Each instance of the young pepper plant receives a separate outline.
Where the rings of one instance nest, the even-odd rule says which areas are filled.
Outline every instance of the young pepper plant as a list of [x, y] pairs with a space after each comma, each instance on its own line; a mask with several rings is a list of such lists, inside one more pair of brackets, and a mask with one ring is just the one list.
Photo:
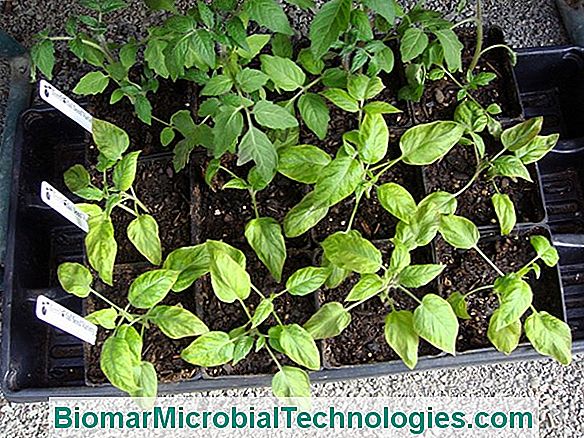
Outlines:
[[[158, 227], [155, 219], [150, 215], [147, 208], [136, 196], [133, 187], [140, 152], [125, 153], [129, 145], [129, 139], [125, 131], [111, 123], [94, 118], [92, 124], [93, 140], [99, 152], [96, 170], [102, 173], [101, 189], [93, 184], [89, 173], [83, 165], [76, 164], [65, 172], [64, 181], [71, 192], [84, 199], [95, 203], [77, 204], [78, 208], [88, 215], [89, 230], [85, 238], [88, 261], [105, 283], [112, 285], [113, 277], [113, 269], [117, 252], [117, 247], [111, 215], [114, 208], [119, 208], [135, 217], [127, 227], [127, 236], [139, 252], [154, 265], [160, 265], [162, 253]], [[104, 208], [100, 207], [96, 202], [103, 202]]]
[[110, 306], [86, 315], [87, 320], [113, 333], [103, 343], [100, 355], [100, 367], [106, 377], [112, 385], [134, 397], [150, 399], [156, 397], [158, 381], [154, 365], [142, 358], [145, 331], [155, 325], [167, 336], [172, 339], [200, 336], [209, 331], [207, 327], [197, 316], [180, 306], [170, 306], [159, 304], [176, 284], [181, 272], [167, 269], [156, 269], [139, 275], [129, 286], [127, 298], [128, 305], [122, 308], [91, 287], [94, 280], [90, 271], [84, 265], [68, 262], [60, 265], [58, 269], [58, 279], [64, 290], [80, 298], [86, 298], [90, 295]]

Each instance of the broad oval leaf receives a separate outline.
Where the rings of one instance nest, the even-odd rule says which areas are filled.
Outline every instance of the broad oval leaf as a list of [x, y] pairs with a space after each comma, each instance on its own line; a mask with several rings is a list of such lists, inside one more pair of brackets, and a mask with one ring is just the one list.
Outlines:
[[320, 354], [315, 342], [311, 335], [304, 328], [297, 324], [282, 326], [281, 332], [279, 338], [279, 343], [285, 355], [298, 364], [312, 370], [316, 370], [320, 369]]
[[324, 140], [327, 134], [330, 118], [330, 111], [323, 98], [315, 93], [305, 93], [298, 99], [298, 108], [301, 116], [309, 129], [316, 134], [320, 140]]
[[559, 259], [558, 251], [554, 248], [546, 237], [542, 236], [530, 236], [530, 242], [533, 247], [536, 251], [538, 255], [547, 266], [552, 267], [558, 263]]
[[342, 156], [334, 159], [324, 168], [321, 176], [316, 183], [314, 190], [314, 195], [315, 199], [329, 207], [334, 205], [354, 193], [354, 192], [362, 180], [364, 170], [361, 162], [351, 157]]
[[320, 339], [332, 338], [340, 334], [351, 322], [351, 315], [343, 306], [343, 305], [337, 302], [329, 302], [322, 306], [304, 325], [304, 327], [312, 337], [312, 338], [317, 340]]
[[81, 95], [93, 95], [101, 93], [106, 89], [109, 83], [109, 77], [101, 72], [96, 71], [88, 73], [81, 78], [73, 90], [74, 93]]
[[284, 399], [289, 399], [306, 398], [310, 397], [310, 380], [308, 375], [305, 371], [295, 367], [287, 366], [283, 366], [272, 378], [272, 390], [275, 396]]
[[532, 313], [526, 320], [524, 326], [526, 335], [536, 350], [541, 354], [552, 357], [562, 364], [569, 365], [572, 359], [571, 349], [572, 345], [572, 337], [570, 328], [566, 323], [544, 311]]
[[456, 248], [463, 249], [469, 249], [477, 246], [480, 236], [477, 226], [469, 220], [463, 217], [450, 214], [452, 215], [447, 215], [441, 216], [439, 230], [445, 241]]
[[202, 335], [194, 341], [181, 352], [181, 358], [187, 362], [196, 365], [204, 367], [212, 367], [222, 365], [227, 363], [233, 359], [234, 351], [234, 343], [227, 333], [216, 331], [212, 331]]
[[383, 289], [384, 281], [376, 274], [364, 274], [359, 280], [353, 287], [345, 299], [345, 301], [349, 302], [360, 301], [368, 299], [380, 293]]
[[538, 135], [542, 128], [543, 122], [543, 117], [538, 117], [530, 119], [503, 131], [501, 135], [501, 141], [506, 149], [512, 151], [516, 151], [529, 143]]
[[128, 238], [140, 253], [149, 260], [152, 264], [157, 265], [161, 264], [162, 255], [161, 240], [160, 242], [158, 225], [155, 219], [151, 216], [147, 214], [142, 214], [137, 217], [128, 225], [127, 232]]
[[268, 75], [276, 87], [285, 91], [293, 91], [303, 86], [306, 79], [305, 73], [301, 69], [293, 60], [276, 56], [262, 55], [260, 57], [263, 72]]
[[559, 133], [546, 136], [537, 136], [527, 144], [515, 151], [515, 155], [521, 160], [523, 164], [530, 164], [538, 161], [554, 148], [559, 139]]
[[240, 141], [239, 148], [239, 155], [237, 165], [243, 165], [253, 160], [255, 162], [257, 171], [262, 178], [268, 181], [273, 177], [277, 169], [278, 157], [276, 149], [265, 133], [264, 133], [252, 125]]
[[89, 314], [85, 317], [86, 320], [92, 323], [100, 326], [106, 329], [113, 330], [116, 326], [116, 320], [118, 316], [118, 312], [113, 308], [106, 308], [93, 312]]
[[245, 9], [249, 15], [249, 17], [260, 25], [280, 34], [291, 35], [294, 33], [291, 27], [287, 16], [279, 3], [273, 0], [250, 0], [245, 3]]
[[279, 152], [278, 171], [290, 179], [307, 184], [313, 184], [318, 180], [323, 170], [331, 161], [331, 157], [325, 152], [316, 146], [305, 145], [296, 146], [285, 148]]
[[394, 216], [406, 223], [409, 223], [411, 218], [415, 213], [417, 209], [417, 206], [415, 201], [411, 194], [403, 187], [396, 183], [387, 183], [377, 187], [377, 194], [379, 201], [383, 207]]
[[360, 134], [359, 155], [365, 163], [372, 164], [378, 163], [386, 156], [387, 152], [389, 137], [389, 131], [383, 115], [379, 114], [366, 114], [364, 118], [359, 132]]
[[384, 330], [385, 338], [390, 347], [396, 352], [408, 368], [414, 369], [418, 360], [418, 353], [419, 337], [414, 328], [414, 317], [411, 311], [401, 310], [403, 311], [393, 311], [386, 316], [385, 323], [385, 328]]
[[92, 127], [93, 139], [98, 149], [108, 160], [115, 161], [119, 160], [128, 147], [129, 145], [129, 137], [125, 131], [109, 122], [95, 118], [92, 118]]
[[118, 162], [114, 168], [112, 179], [113, 179], [114, 185], [119, 191], [128, 191], [133, 184], [135, 179], [137, 166], [137, 162], [140, 151], [131, 152], [126, 155]]
[[501, 235], [508, 235], [514, 227], [516, 223], [516, 217], [514, 205], [508, 194], [495, 193], [492, 197], [493, 206], [500, 225]]
[[286, 214], [283, 224], [285, 235], [290, 238], [297, 237], [303, 234], [309, 230], [324, 218], [328, 212], [329, 208], [327, 205], [317, 199], [314, 192], [310, 192], [303, 199]]
[[152, 307], [163, 299], [171, 289], [178, 276], [178, 272], [165, 269], [160, 269], [149, 271], [142, 274], [135, 279], [130, 286], [128, 294], [128, 300], [132, 306], [143, 309], [147, 309]]
[[268, 269], [277, 282], [281, 281], [282, 272], [286, 257], [286, 248], [284, 239], [280, 225], [275, 219], [267, 217], [253, 219], [245, 226], [245, 236], [248, 242], [259, 258]]
[[70, 262], [66, 262], [59, 265], [57, 272], [59, 281], [62, 287], [65, 291], [81, 298], [87, 297], [91, 291], [91, 285], [93, 281], [93, 278], [90, 271], [84, 266], [78, 263]]
[[112, 385], [120, 389], [129, 393], [138, 390], [140, 384], [136, 381], [134, 369], [137, 365], [133, 354], [127, 341], [124, 339], [114, 335], [106, 339], [102, 347], [100, 358], [100, 367], [104, 374]]
[[285, 129], [297, 127], [298, 123], [297, 119], [287, 110], [281, 106], [277, 105], [265, 100], [261, 100], [254, 105], [253, 113], [258, 123], [263, 126], [273, 129]]
[[438, 121], [430, 123], [418, 125], [407, 130], [400, 139], [400, 148], [402, 152], [403, 161], [412, 165], [429, 165], [436, 161], [450, 151], [460, 140], [464, 132], [464, 127], [456, 122], [446, 121]]
[[428, 37], [423, 30], [415, 27], [409, 27], [405, 32], [400, 41], [400, 50], [403, 62], [409, 62], [421, 54], [425, 50], [429, 43]]
[[400, 272], [399, 279], [399, 283], [405, 287], [412, 288], [416, 288], [421, 287], [429, 283], [442, 273], [446, 265], [436, 264], [423, 264], [421, 265], [413, 265], [407, 266]]
[[286, 290], [292, 295], [303, 296], [313, 292], [320, 288], [326, 281], [329, 275], [328, 269], [323, 267], [306, 267], [300, 269], [290, 276], [286, 283]]
[[149, 316], [165, 335], [172, 339], [178, 339], [186, 337], [197, 336], [201, 335], [209, 331], [204, 322], [191, 312], [183, 308], [178, 306], [158, 305], [149, 312]]
[[311, 44], [311, 50], [316, 58], [321, 58], [337, 40], [340, 34], [346, 30], [349, 24], [352, 4], [352, 0], [332, 0], [325, 3], [316, 14], [311, 24], [309, 33]]
[[382, 256], [380, 251], [370, 242], [366, 239], [362, 237], [358, 231], [352, 230], [348, 232], [337, 232], [327, 237], [321, 244], [323, 248], [325, 256], [331, 263], [340, 268], [351, 271], [361, 273], [375, 273], [380, 269], [382, 262]]
[[210, 266], [210, 258], [206, 243], [193, 246], [179, 248], [170, 253], [163, 264], [163, 268], [179, 272], [176, 282], [172, 287], [173, 292], [180, 292], [190, 287], [196, 280], [209, 272]]
[[422, 299], [422, 303], [414, 310], [414, 329], [418, 335], [436, 347], [444, 351], [453, 355], [455, 354], [455, 345], [459, 327], [456, 315], [446, 300], [434, 294], [427, 294]]
[[515, 320], [510, 324], [498, 329], [494, 328], [500, 326], [498, 319], [501, 314], [499, 309], [496, 309], [491, 316], [487, 333], [488, 338], [498, 351], [502, 352], [507, 355], [511, 354], [518, 346], [521, 335], [522, 326], [520, 320]]
[[497, 331], [519, 320], [524, 313], [529, 309], [532, 303], [533, 296], [531, 288], [527, 282], [512, 274], [499, 278], [495, 281], [494, 290], [498, 293], [501, 304], [498, 310], [498, 316], [493, 328]]
[[111, 219], [106, 215], [102, 213], [95, 216], [90, 216], [88, 221], [89, 231], [85, 238], [85, 242], [88, 259], [90, 264], [98, 273], [100, 278], [108, 285], [113, 285], [113, 268], [117, 251], [117, 244], [114, 238], [114, 229]]
[[228, 254], [222, 251], [211, 251], [211, 261], [210, 265], [211, 281], [215, 295], [222, 301], [227, 303], [231, 303], [237, 300], [245, 300], [249, 296], [251, 289], [251, 283], [249, 275], [243, 267], [239, 264]]

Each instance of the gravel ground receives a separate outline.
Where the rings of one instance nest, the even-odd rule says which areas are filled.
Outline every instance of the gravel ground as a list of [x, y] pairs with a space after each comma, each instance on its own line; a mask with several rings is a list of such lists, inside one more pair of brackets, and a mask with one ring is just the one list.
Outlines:
[[[578, 355], [570, 367], [563, 367], [550, 360], [422, 372], [347, 382], [315, 385], [314, 394], [320, 396], [530, 396], [539, 398], [543, 437], [555, 437], [578, 438], [584, 436], [584, 355]], [[553, 0], [528, 1], [484, 0], [485, 22], [503, 27], [511, 46], [519, 47], [567, 44], [566, 34], [560, 22]], [[0, 26], [24, 44], [30, 46], [33, 34], [48, 27], [61, 32], [67, 16], [80, 10], [75, 2], [51, 0], [4, 0], [0, 5]], [[0, 397], [0, 429], [6, 437], [20, 437], [47, 436], [47, 407], [46, 403], [24, 404], [10, 404]], [[148, 15], [141, 1], [131, 0], [131, 12], [114, 16], [115, 31], [125, 37], [130, 35], [140, 37], [148, 25], [157, 21], [161, 14]], [[54, 83], [65, 91], [69, 90], [86, 71], [68, 57], [68, 61], [58, 64]], [[0, 128], [3, 114], [3, 103], [7, 93], [5, 81], [7, 66], [0, 62]], [[212, 395], [240, 396], [269, 394], [267, 389], [209, 392]], [[305, 32], [309, 18], [292, 7], [287, 7], [297, 27]], [[460, 0], [429, 0], [427, 4], [449, 11], [453, 11]], [[179, 4], [183, 7], [190, 2], [181, 0]], [[473, 5], [467, 5], [463, 14]]]

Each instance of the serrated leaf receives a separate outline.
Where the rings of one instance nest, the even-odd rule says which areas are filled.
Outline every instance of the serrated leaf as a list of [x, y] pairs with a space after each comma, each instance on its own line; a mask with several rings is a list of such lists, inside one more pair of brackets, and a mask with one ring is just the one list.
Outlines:
[[346, 30], [349, 24], [352, 3], [351, 0], [331, 0], [323, 5], [316, 14], [311, 24], [310, 29], [311, 50], [317, 58], [321, 58], [337, 40], [340, 34]]
[[252, 20], [256, 21], [259, 24], [273, 31], [281, 34], [292, 35], [293, 31], [286, 15], [281, 6], [275, 0], [250, 0], [245, 3], [246, 10]]

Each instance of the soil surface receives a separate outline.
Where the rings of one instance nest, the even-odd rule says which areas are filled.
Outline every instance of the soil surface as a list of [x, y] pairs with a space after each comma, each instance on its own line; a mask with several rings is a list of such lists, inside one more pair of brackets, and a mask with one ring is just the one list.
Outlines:
[[[439, 278], [439, 294], [446, 299], [453, 292], [467, 293], [475, 288], [493, 284], [498, 275], [475, 250], [464, 251], [453, 248], [438, 236], [435, 244], [437, 261], [447, 266]], [[531, 235], [543, 235], [549, 238], [549, 233], [544, 227], [536, 227], [528, 230], [517, 231], [502, 237], [494, 233], [483, 235], [479, 244], [482, 251], [505, 273], [515, 272], [535, 257], [536, 253], [529, 241]], [[468, 309], [471, 320], [459, 320], [460, 326], [457, 342], [457, 351], [462, 351], [491, 346], [487, 336], [488, 324], [491, 314], [499, 305], [497, 297], [489, 289], [471, 294], [467, 300]], [[530, 272], [528, 281], [532, 286], [534, 297], [534, 306], [539, 310], [545, 310], [552, 314], [561, 318], [561, 297], [556, 269], [547, 267], [541, 263], [542, 277], [537, 281]]]
[[[248, 319], [239, 303], [223, 303], [214, 295], [209, 275], [199, 280], [200, 286], [197, 296], [197, 308], [201, 317], [208, 325], [210, 330], [230, 331], [247, 323]], [[247, 261], [247, 270], [250, 275], [252, 283], [266, 296], [282, 291], [285, 287], [285, 280], [292, 274], [301, 268], [312, 265], [313, 258], [311, 252], [298, 250], [289, 250], [284, 268], [282, 285], [276, 282], [265, 267], [250, 250], [245, 250]], [[277, 367], [267, 351], [263, 349], [256, 353], [253, 351], [244, 359], [236, 365], [229, 364], [203, 370], [207, 376], [214, 377], [226, 375], [272, 374], [277, 372]], [[314, 294], [298, 297], [284, 294], [273, 301], [276, 311], [283, 324], [289, 324], [296, 323], [302, 325], [315, 313], [315, 301]], [[245, 302], [252, 314], [261, 300], [260, 296], [252, 291], [249, 297]], [[274, 317], [270, 316], [259, 328], [260, 332], [267, 334], [269, 328], [277, 324]], [[278, 353], [276, 355], [282, 364], [291, 364], [290, 360]]]
[[[209, 187], [204, 181], [204, 174], [206, 165], [203, 160], [193, 160], [193, 171], [195, 175], [194, 197], [200, 197], [200, 208], [194, 220], [193, 228], [197, 239], [202, 242], [208, 239], [221, 240], [232, 243], [246, 242], [244, 233], [246, 224], [255, 217], [251, 195], [247, 190], [233, 189], [222, 189], [223, 185], [233, 178], [225, 172], [220, 170], [213, 181], [213, 187]], [[288, 211], [300, 201], [306, 193], [306, 186], [295, 182], [277, 173], [274, 179], [267, 188], [257, 193], [257, 200], [258, 210], [261, 217], [271, 217], [275, 219], [281, 224]], [[236, 174], [246, 177], [249, 170], [249, 166], [236, 167], [234, 155], [223, 157], [222, 164]], [[287, 247], [303, 248], [308, 247], [310, 243], [307, 236], [301, 236], [294, 239], [287, 239]]]
[[[467, 146], [457, 145], [441, 160], [424, 168], [425, 182], [429, 193], [440, 190], [454, 193], [463, 188], [476, 172], [476, 160], [473, 149]], [[516, 181], [506, 177], [496, 177], [494, 180], [500, 192], [509, 195], [515, 206], [518, 223], [530, 222], [534, 223], [542, 221], [545, 215], [541, 198], [537, 173], [533, 164], [528, 166], [533, 183], [520, 179]], [[463, 193], [457, 198], [458, 202], [457, 214], [464, 216], [478, 225], [494, 225], [498, 223], [491, 199], [496, 192], [492, 181], [485, 172]], [[491, 152], [487, 150], [487, 155], [492, 156]]]
[[[199, 369], [181, 359], [180, 354], [195, 338], [186, 338], [175, 340], [168, 338], [156, 326], [152, 326], [144, 332], [142, 356], [143, 360], [154, 363], [160, 383], [164, 383], [190, 379], [197, 375]], [[150, 269], [146, 265], [117, 265], [114, 271], [114, 288], [99, 282], [95, 285], [96, 290], [119, 306], [125, 307], [127, 303], [127, 295], [130, 284], [142, 273]], [[112, 331], [99, 328], [97, 340], [94, 346], [85, 343], [86, 367], [86, 378], [89, 384], [102, 384], [107, 383], [99, 364], [100, 355], [103, 344]], [[161, 303], [167, 305], [179, 305], [196, 314], [195, 295], [195, 288], [193, 287], [180, 293], [175, 293], [171, 291]], [[91, 295], [85, 301], [85, 314], [108, 307], [108, 305]]]
[[[191, 226], [190, 211], [197, 209], [199, 200], [195, 198], [191, 201], [189, 193], [190, 184], [187, 172], [183, 171], [176, 174], [173, 168], [172, 159], [168, 156], [149, 158], [139, 161], [134, 186], [137, 196], [147, 207], [150, 213], [157, 220], [164, 257], [170, 252], [179, 247], [191, 244]], [[134, 218], [131, 214], [117, 207], [112, 214], [112, 219], [114, 223], [115, 237], [118, 244], [118, 255], [115, 263], [144, 262], [145, 258], [136, 249], [127, 236], [127, 227]]]
[[[325, 366], [330, 367], [401, 360], [386, 342], [384, 334], [385, 318], [391, 310], [389, 303], [383, 303], [379, 297], [375, 297], [350, 311], [352, 320], [348, 327], [337, 337], [323, 340], [322, 345], [323, 359]], [[359, 281], [358, 274], [354, 274], [337, 288], [332, 290], [322, 290], [318, 292], [318, 300], [320, 305], [334, 301], [342, 303], [354, 285]], [[407, 295], [397, 290], [392, 290], [389, 297], [393, 300], [397, 310], [410, 310], [416, 307], [415, 301]], [[441, 352], [424, 341], [420, 339], [419, 356], [436, 355]], [[412, 253], [413, 263], [431, 263], [430, 254], [423, 249]], [[382, 251], [385, 262], [389, 258], [392, 246], [389, 242], [380, 241], [375, 244]], [[435, 292], [436, 285], [432, 283], [424, 287], [413, 291], [419, 298], [430, 292]]]
[[[503, 112], [497, 117], [503, 119], [513, 119], [520, 118], [522, 112], [516, 91], [516, 86], [513, 76], [511, 63], [508, 52], [504, 49], [493, 49], [481, 57], [476, 68], [473, 73], [488, 72], [496, 73], [497, 77], [489, 84], [478, 89], [469, 91], [479, 103], [485, 107], [492, 103], [499, 103]], [[425, 123], [437, 120], [452, 120], [457, 103], [457, 94], [460, 88], [454, 81], [446, 76], [442, 79], [436, 81], [426, 80], [425, 90], [420, 101], [412, 103], [412, 109], [415, 122], [420, 123]], [[461, 29], [458, 33], [464, 48], [462, 55], [463, 70], [465, 73], [473, 58], [476, 42], [476, 31], [469, 29]], [[492, 31], [491, 35], [487, 35], [483, 44], [483, 48], [500, 43], [500, 39]], [[465, 83], [464, 73], [456, 73], [455, 77], [460, 83]]]

